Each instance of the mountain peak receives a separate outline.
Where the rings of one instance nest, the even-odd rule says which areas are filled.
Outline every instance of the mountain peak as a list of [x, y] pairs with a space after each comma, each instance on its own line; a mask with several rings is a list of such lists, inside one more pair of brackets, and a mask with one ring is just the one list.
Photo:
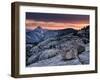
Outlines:
[[37, 29], [42, 29], [42, 27], [38, 26]]
[[35, 31], [39, 31], [43, 30], [42, 27], [39, 26], [34, 29]]
[[45, 32], [46, 30], [41, 27], [42, 26], [38, 26], [33, 30], [40, 33], [41, 33], [41, 34]]

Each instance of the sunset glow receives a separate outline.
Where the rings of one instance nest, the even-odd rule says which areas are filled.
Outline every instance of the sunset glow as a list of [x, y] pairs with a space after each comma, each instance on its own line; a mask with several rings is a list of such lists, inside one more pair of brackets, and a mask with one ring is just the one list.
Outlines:
[[68, 22], [64, 23], [66, 22], [62, 23], [52, 22], [38, 21], [30, 20], [26, 20], [26, 28], [29, 29], [34, 29], [39, 26], [41, 26], [43, 28], [47, 29], [51, 29], [55, 30], [69, 28], [80, 29], [84, 27], [85, 26], [90, 25], [87, 23], [83, 22], [77, 23], [79, 22], [75, 23], [66, 23]]
[[89, 25], [89, 16], [87, 15], [79, 15], [65, 14], [56, 14], [42, 13], [26, 13], [26, 19], [25, 26], [26, 24], [26, 29], [31, 29], [32, 30], [39, 26], [45, 29], [57, 30], [60, 29], [71, 28], [79, 30], [80, 29], [88, 25]]

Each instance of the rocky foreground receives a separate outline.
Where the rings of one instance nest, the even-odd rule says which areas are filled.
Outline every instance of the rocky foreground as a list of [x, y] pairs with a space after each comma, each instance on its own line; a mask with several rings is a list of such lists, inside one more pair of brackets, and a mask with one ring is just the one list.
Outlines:
[[[26, 46], [26, 65], [27, 67], [31, 67], [38, 66], [38, 67], [45, 66], [53, 66], [70, 65], [80, 65], [89, 64], [89, 26], [88, 26], [84, 28], [75, 32], [76, 31], [69, 32], [68, 34], [65, 30], [63, 34], [59, 35], [55, 35], [48, 38], [45, 38], [43, 37], [43, 40], [41, 37], [41, 40], [37, 38], [35, 38], [39, 40], [37, 41], [39, 42], [32, 42], [33, 40], [30, 40], [32, 43], [28, 43], [27, 41]], [[36, 31], [40, 31], [41, 33], [42, 31], [42, 35], [42, 36], [45, 36], [45, 35], [43, 35], [44, 34], [46, 33], [46, 31], [40, 29]], [[50, 34], [51, 33], [47, 34], [50, 35]], [[29, 34], [28, 37], [30, 36]], [[34, 37], [32, 38], [35, 39]], [[41, 35], [40, 33], [39, 35]]]

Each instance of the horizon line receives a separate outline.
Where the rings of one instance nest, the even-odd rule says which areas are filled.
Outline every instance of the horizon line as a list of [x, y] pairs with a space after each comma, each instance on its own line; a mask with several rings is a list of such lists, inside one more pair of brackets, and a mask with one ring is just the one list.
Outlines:
[[89, 26], [91, 26], [89, 24], [85, 26], [83, 26], [83, 27], [78, 29], [77, 27], [77, 29], [73, 27], [69, 27], [58, 29], [54, 29], [43, 27], [42, 26], [38, 26], [34, 28], [33, 27], [31, 28], [26, 27], [26, 29], [30, 30], [34, 30], [38, 28], [39, 27], [42, 29], [53, 30], [58, 30], [71, 29], [80, 30]]

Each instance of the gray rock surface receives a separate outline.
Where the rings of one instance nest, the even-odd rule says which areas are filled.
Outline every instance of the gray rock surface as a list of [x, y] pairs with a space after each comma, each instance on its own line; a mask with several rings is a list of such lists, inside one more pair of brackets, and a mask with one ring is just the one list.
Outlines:
[[63, 60], [61, 55], [57, 55], [59, 56], [56, 56], [52, 58], [47, 59], [39, 61], [28, 66], [28, 67], [39, 66], [39, 67], [46, 66], [56, 66], [69, 65], [79, 65], [77, 64], [81, 65], [81, 63], [78, 59], [68, 60]]
[[83, 64], [89, 64], [89, 51], [86, 51], [82, 53], [79, 55], [80, 62]]
[[[89, 31], [88, 29], [90, 28], [85, 28], [77, 32], [77, 34], [75, 33], [71, 33], [65, 34], [65, 33], [64, 31], [64, 35], [63, 35], [47, 38], [47, 34], [46, 37], [46, 39], [38, 43], [34, 44], [26, 44], [27, 51], [26, 52], [26, 65], [27, 67], [31, 67], [38, 66], [36, 67], [47, 66], [55, 66], [70, 65], [82, 65], [89, 64], [90, 58], [89, 43]], [[49, 34], [51, 34], [52, 37], [53, 34], [49, 31], [48, 35]], [[40, 32], [42, 31], [39, 28]], [[53, 33], [55, 33], [54, 31]], [[32, 39], [34, 39], [33, 37]]]

